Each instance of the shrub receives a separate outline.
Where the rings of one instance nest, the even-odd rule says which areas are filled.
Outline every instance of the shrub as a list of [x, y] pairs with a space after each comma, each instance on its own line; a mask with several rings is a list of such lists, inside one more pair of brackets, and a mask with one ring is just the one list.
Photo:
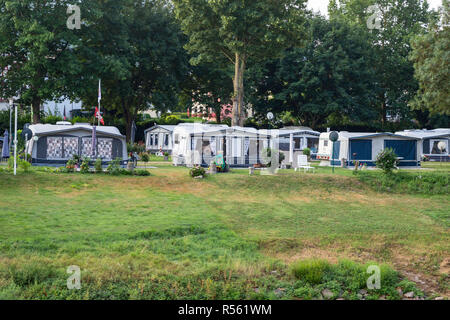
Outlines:
[[141, 159], [146, 165], [150, 160], [150, 155], [146, 152], [145, 152], [141, 154]]
[[31, 166], [31, 164], [27, 161], [20, 159], [19, 161], [19, 165], [21, 169], [25, 172], [28, 172]]
[[89, 173], [89, 168], [90, 170], [89, 163], [89, 158], [84, 158], [81, 164], [80, 168], [80, 172], [84, 174], [85, 174]]
[[316, 259], [309, 259], [307, 260], [302, 260], [295, 263], [292, 267], [292, 272], [296, 278], [303, 280], [311, 284], [320, 284], [324, 278], [325, 272], [329, 270], [331, 266], [326, 260]]
[[120, 163], [120, 159], [116, 159], [112, 161], [111, 161], [107, 168], [107, 172], [112, 175], [120, 175], [121, 173]]
[[122, 175], [130, 176], [133, 175], [133, 172], [129, 170], [122, 168], [119, 170], [119, 174]]
[[134, 173], [134, 175], [139, 176], [149, 176], [151, 175], [149, 171], [145, 170], [135, 170]]
[[305, 155], [309, 157], [311, 154], [311, 150], [309, 148], [305, 148], [303, 151], [303, 155]]
[[190, 170], [190, 176], [195, 178], [196, 177], [204, 176], [206, 173], [205, 169], [201, 167], [195, 167]]
[[75, 160], [71, 159], [67, 161], [65, 168], [66, 169], [65, 172], [70, 173], [74, 172], [75, 171], [75, 167], [76, 163]]
[[385, 174], [388, 174], [392, 172], [392, 170], [396, 169], [396, 168], [398, 164], [397, 156], [392, 148], [386, 148], [377, 155], [376, 162], [376, 166], [384, 171]]
[[95, 173], [102, 173], [103, 171], [102, 163], [102, 159], [101, 158], [97, 158], [94, 164], [94, 167]]

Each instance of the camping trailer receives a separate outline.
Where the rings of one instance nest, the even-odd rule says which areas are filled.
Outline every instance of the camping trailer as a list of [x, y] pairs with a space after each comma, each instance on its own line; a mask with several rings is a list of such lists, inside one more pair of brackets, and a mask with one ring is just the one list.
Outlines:
[[365, 164], [369, 167], [376, 167], [376, 156], [386, 148], [393, 148], [399, 159], [399, 166], [404, 167], [415, 167], [420, 166], [421, 145], [418, 138], [410, 137], [389, 133], [360, 133], [340, 132], [338, 141], [333, 143], [329, 138], [330, 132], [320, 134], [319, 147], [319, 152], [316, 159], [321, 160], [321, 166], [328, 166], [330, 165], [348, 167], [354, 167], [356, 163]]
[[[412, 137], [420, 139], [422, 147], [421, 159], [426, 159], [430, 161], [437, 161], [450, 162], [449, 146], [450, 144], [450, 129], [446, 129], [424, 130], [408, 130], [395, 133], [407, 137]], [[445, 148], [442, 150], [438, 147], [443, 144]]]
[[269, 148], [272, 138], [270, 133], [257, 130], [253, 128], [235, 127], [229, 127], [225, 125], [191, 124], [180, 124], [175, 129], [173, 135], [174, 139], [173, 158], [173, 164], [176, 165], [196, 166], [194, 165], [209, 166], [211, 162], [215, 160], [217, 156], [222, 155], [226, 163], [231, 167], [247, 167], [264, 162], [263, 155], [263, 150]]
[[146, 150], [152, 153], [160, 152], [172, 154], [173, 142], [173, 132], [176, 126], [174, 125], [155, 125], [145, 131], [145, 140]]
[[305, 127], [288, 127], [277, 130], [274, 139], [278, 139], [279, 150], [284, 153], [285, 157], [284, 164], [290, 164], [296, 167], [298, 156], [303, 155], [303, 151], [308, 147], [311, 151], [311, 158], [315, 159], [317, 155], [319, 145], [319, 141], [320, 133], [309, 128]]
[[75, 155], [93, 160], [100, 158], [105, 164], [118, 158], [121, 162], [121, 165], [126, 165], [128, 160], [126, 138], [122, 135], [116, 127], [104, 126], [96, 127], [96, 145], [93, 149], [93, 127], [89, 124], [75, 124], [73, 125], [69, 122], [59, 122], [55, 125], [47, 124], [38, 124], [28, 126], [32, 133], [31, 139], [27, 142], [26, 147], [27, 153], [31, 155], [33, 165], [63, 165]]

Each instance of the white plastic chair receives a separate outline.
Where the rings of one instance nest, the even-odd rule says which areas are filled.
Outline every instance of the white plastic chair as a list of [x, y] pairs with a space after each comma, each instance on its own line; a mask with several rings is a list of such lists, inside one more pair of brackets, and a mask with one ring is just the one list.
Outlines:
[[299, 169], [303, 169], [305, 173], [306, 172], [310, 170], [314, 170], [312, 171], [315, 172], [315, 168], [311, 166], [310, 165], [308, 162], [308, 157], [305, 155], [299, 155], [298, 158], [298, 167], [294, 169], [296, 170], [294, 171], [298, 171]]

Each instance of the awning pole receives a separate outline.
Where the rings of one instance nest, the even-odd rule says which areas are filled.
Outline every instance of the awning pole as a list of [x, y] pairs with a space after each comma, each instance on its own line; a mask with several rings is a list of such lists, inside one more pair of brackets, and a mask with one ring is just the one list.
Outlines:
[[15, 111], [15, 126], [14, 143], [14, 174], [16, 177], [17, 171], [17, 145], [18, 141], [17, 136], [17, 106], [16, 104], [14, 105]]

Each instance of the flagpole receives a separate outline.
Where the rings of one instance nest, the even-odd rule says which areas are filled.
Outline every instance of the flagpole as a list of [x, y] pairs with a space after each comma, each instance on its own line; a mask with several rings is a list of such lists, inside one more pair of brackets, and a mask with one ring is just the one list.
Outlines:
[[101, 108], [101, 79], [99, 79], [99, 84], [98, 101], [98, 126], [100, 126], [100, 122]]

